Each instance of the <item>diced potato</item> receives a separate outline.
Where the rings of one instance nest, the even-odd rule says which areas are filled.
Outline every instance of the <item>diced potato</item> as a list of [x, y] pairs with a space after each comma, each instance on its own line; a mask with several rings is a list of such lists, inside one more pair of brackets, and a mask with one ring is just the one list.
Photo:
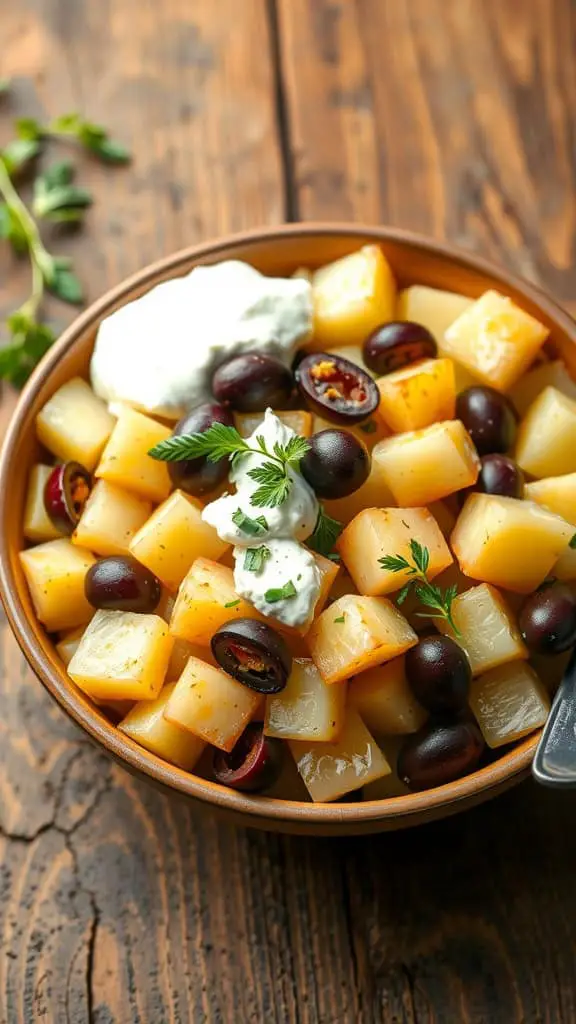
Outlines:
[[436, 521], [444, 537], [448, 539], [455, 525], [457, 517], [447, 503], [440, 501], [429, 503], [428, 510]]
[[218, 748], [230, 751], [260, 705], [260, 695], [237, 681], [219, 669], [195, 657], [191, 657], [188, 662], [170, 697], [164, 713], [167, 720], [191, 732]]
[[470, 437], [460, 420], [451, 420], [441, 423], [436, 423], [422, 430], [396, 435], [379, 443], [372, 451], [372, 472], [381, 476], [393, 495], [396, 503], [402, 506], [424, 506], [475, 483], [479, 472], [480, 461]]
[[560, 580], [568, 582], [576, 579], [576, 549], [567, 546], [563, 550], [553, 567], [551, 574]]
[[403, 735], [416, 732], [424, 723], [428, 717], [427, 713], [417, 701], [407, 682], [404, 667], [404, 658], [400, 657], [362, 673], [350, 681], [348, 692], [348, 704], [357, 710], [368, 729], [375, 735]]
[[[302, 410], [288, 410], [286, 411], [275, 411], [275, 414], [281, 422], [300, 436], [309, 437], [312, 432], [312, 413]], [[236, 413], [234, 417], [238, 432], [245, 438], [249, 437], [262, 423], [264, 419], [264, 412], [242, 414]]]
[[169, 682], [176, 680], [180, 677], [190, 657], [195, 657], [217, 667], [217, 663], [212, 654], [211, 649], [197, 644], [193, 644], [181, 638], [176, 638], [174, 642], [166, 675], [166, 680]]
[[356, 711], [351, 707], [347, 713], [345, 722], [337, 742], [327, 743], [289, 740], [289, 746], [300, 774], [314, 802], [327, 802], [335, 800], [344, 795], [390, 773], [390, 766]]
[[378, 413], [391, 430], [398, 433], [422, 429], [434, 423], [453, 419], [455, 415], [456, 392], [455, 385], [454, 364], [451, 359], [424, 359], [377, 379], [380, 398]]
[[550, 696], [532, 668], [523, 662], [514, 662], [492, 670], [473, 681], [469, 699], [470, 705], [488, 746], [494, 748], [517, 741], [545, 724], [550, 708]]
[[576, 527], [576, 472], [561, 476], [551, 477], [526, 484], [525, 489], [525, 497], [547, 508]]
[[314, 414], [312, 420], [312, 435], [327, 429], [344, 429], [355, 436], [371, 451], [376, 444], [381, 440], [389, 436], [390, 432], [386, 425], [380, 416], [375, 415], [358, 425], [342, 427], [319, 416]]
[[375, 245], [369, 245], [316, 271], [313, 276], [312, 287], [314, 310], [313, 339], [307, 347], [313, 350], [322, 351], [329, 347], [361, 345], [367, 336], [375, 327], [393, 318], [396, 287], [391, 269], [380, 248]]
[[450, 565], [453, 559], [442, 533], [427, 508], [389, 509], [366, 508], [356, 516], [339, 537], [336, 547], [342, 558], [360, 593], [372, 596], [384, 595], [399, 590], [411, 578], [408, 571], [394, 572], [380, 565], [380, 559], [386, 556], [401, 556], [413, 565], [410, 543], [414, 539], [429, 550], [428, 578], [432, 579]]
[[69, 674], [79, 688], [98, 701], [155, 699], [162, 689], [173, 643], [166, 623], [157, 615], [98, 610], [86, 630], [68, 668]]
[[463, 572], [477, 580], [490, 583], [518, 593], [529, 593], [541, 584], [572, 537], [575, 528], [562, 519], [533, 502], [500, 496], [477, 493], [469, 496], [463, 508], [451, 537], [451, 545]]
[[485, 384], [503, 391], [508, 391], [531, 365], [549, 333], [548, 329], [536, 319], [521, 309], [509, 298], [491, 289], [464, 311], [444, 333], [443, 354], [450, 356], [461, 364]]
[[456, 597], [452, 604], [452, 617], [460, 633], [459, 637], [445, 619], [436, 620], [438, 629], [455, 640], [464, 650], [470, 663], [473, 675], [478, 675], [511, 661], [528, 658], [528, 651], [522, 640], [511, 610], [500, 593], [493, 587], [485, 583], [470, 589]]
[[362, 347], [361, 345], [351, 345], [347, 346], [338, 346], [325, 350], [330, 354], [337, 355], [348, 360], [363, 369], [369, 376], [376, 377], [377, 375], [367, 367], [364, 361]]
[[170, 622], [170, 630], [173, 635], [203, 646], [208, 646], [215, 631], [227, 621], [237, 618], [263, 618], [250, 603], [238, 597], [234, 587], [233, 573], [231, 569], [218, 563], [205, 558], [198, 558], [193, 564], [181, 585]]
[[171, 436], [170, 429], [140, 412], [126, 407], [121, 413], [112, 432], [96, 471], [97, 476], [155, 502], [161, 502], [169, 495], [171, 484], [166, 463], [152, 458], [148, 453], [152, 447]]
[[128, 553], [131, 539], [149, 517], [152, 509], [151, 503], [112, 484], [105, 480], [98, 480], [89, 496], [72, 538], [72, 543], [89, 549], [101, 556], [122, 555]]
[[28, 540], [37, 543], [56, 539], [62, 536], [61, 532], [56, 528], [47, 515], [44, 503], [44, 490], [46, 482], [52, 471], [53, 467], [42, 464], [35, 464], [31, 470], [29, 480], [24, 514], [23, 531], [24, 537]]
[[570, 376], [564, 363], [559, 360], [544, 362], [537, 366], [521, 377], [511, 390], [509, 396], [520, 416], [524, 416], [536, 398], [546, 387], [551, 386], [573, 400], [576, 400], [576, 383]]
[[61, 638], [55, 645], [58, 653], [65, 666], [67, 667], [78, 647], [81, 639], [85, 630], [85, 626], [81, 626], [70, 631], [66, 631]]
[[87, 623], [95, 612], [84, 595], [84, 580], [87, 571], [96, 560], [91, 552], [72, 545], [68, 539], [57, 539], [20, 552], [19, 556], [37, 616], [49, 632], [66, 630]]
[[440, 354], [444, 354], [443, 349], [444, 336], [446, 331], [456, 319], [473, 304], [473, 300], [460, 294], [420, 285], [413, 285], [399, 292], [395, 317], [401, 321], [411, 321], [425, 326], [435, 338], [438, 345]]
[[328, 603], [332, 603], [344, 595], [357, 595], [358, 591], [350, 575], [343, 568], [334, 581], [329, 594]]
[[206, 745], [203, 740], [169, 721], [164, 717], [164, 713], [175, 686], [172, 682], [166, 685], [155, 700], [138, 702], [118, 725], [119, 730], [156, 755], [186, 771], [191, 771], [200, 757]]
[[416, 644], [417, 636], [401, 614], [388, 600], [382, 598], [349, 595], [340, 598], [326, 609], [314, 622], [306, 638], [312, 658], [326, 683], [336, 683], [371, 667], [393, 659]]
[[377, 800], [387, 800], [395, 797], [409, 794], [410, 790], [406, 784], [398, 778], [397, 765], [399, 754], [405, 742], [405, 736], [397, 736], [378, 737], [379, 747], [391, 767], [391, 773], [362, 787], [362, 803]]
[[268, 735], [288, 739], [297, 739], [305, 741], [326, 742], [335, 740], [341, 731], [345, 718], [346, 686], [329, 686], [324, 682], [313, 661], [309, 659], [298, 658], [293, 660], [292, 669], [285, 688], [281, 692], [269, 696], [266, 701], [266, 711], [264, 732]]
[[556, 476], [576, 472], [576, 401], [568, 397], [552, 387], [546, 387], [530, 407], [519, 428], [516, 445], [516, 460], [523, 470], [536, 477]]
[[231, 545], [221, 540], [214, 528], [202, 520], [202, 504], [179, 490], [175, 490], [154, 512], [130, 542], [130, 551], [135, 558], [150, 569], [168, 589], [177, 590], [196, 558], [202, 556], [216, 561]]
[[62, 385], [43, 407], [36, 419], [36, 428], [38, 439], [47, 449], [64, 462], [72, 460], [80, 463], [91, 472], [95, 467], [115, 424], [114, 418], [109, 412], [104, 402], [97, 398], [87, 383], [80, 378], [76, 377]]

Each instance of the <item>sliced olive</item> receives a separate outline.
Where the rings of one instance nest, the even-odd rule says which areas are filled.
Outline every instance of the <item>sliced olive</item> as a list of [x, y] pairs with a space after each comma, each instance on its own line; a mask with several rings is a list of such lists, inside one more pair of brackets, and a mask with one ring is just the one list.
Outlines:
[[387, 374], [419, 360], [436, 357], [437, 351], [437, 344], [431, 332], [421, 324], [409, 321], [387, 322], [375, 329], [364, 342], [363, 351], [364, 362], [371, 370], [380, 375]]
[[[227, 478], [230, 466], [227, 459], [216, 462], [212, 462], [202, 456], [197, 458], [167, 463], [170, 477], [175, 486], [194, 496], [199, 497], [212, 491]], [[233, 416], [229, 410], [215, 403], [205, 403], [191, 410], [183, 419], [178, 422], [173, 431], [174, 436], [204, 432], [215, 422], [234, 427]]]
[[44, 492], [44, 504], [47, 514], [51, 521], [62, 533], [71, 534], [77, 525], [91, 490], [92, 483], [90, 473], [81, 464], [72, 461], [61, 465], [55, 466], [46, 482]]
[[342, 357], [326, 353], [314, 353], [307, 356], [300, 362], [295, 371], [296, 382], [301, 393], [308, 404], [327, 420], [345, 425], [359, 422], [370, 416], [378, 407], [380, 396], [375, 381], [356, 364]]
[[284, 745], [281, 740], [263, 735], [263, 723], [254, 722], [249, 724], [230, 753], [217, 749], [213, 756], [213, 773], [217, 781], [231, 788], [247, 792], [256, 792], [270, 787], [279, 777], [284, 759]]
[[357, 437], [348, 431], [336, 429], [329, 429], [318, 432], [310, 440], [310, 448], [300, 462], [300, 472], [321, 499], [334, 499], [348, 496], [358, 489], [366, 480], [370, 472], [371, 461], [368, 449]]
[[398, 758], [398, 776], [411, 790], [425, 790], [446, 784], [474, 771], [477, 767], [484, 750], [484, 740], [477, 724], [467, 718], [454, 721], [429, 721], [416, 733], [408, 737], [404, 743]]
[[155, 575], [146, 567], [131, 556], [108, 556], [97, 561], [88, 571], [85, 578], [85, 595], [90, 604], [99, 609], [149, 613], [155, 610], [161, 598], [161, 584]]
[[292, 657], [287, 643], [277, 631], [267, 624], [254, 619], [245, 618], [231, 621], [221, 626], [212, 637], [211, 644], [212, 653], [223, 670], [243, 684], [260, 693], [276, 693], [284, 688], [292, 665]]
[[294, 388], [294, 381], [290, 369], [280, 360], [269, 355], [254, 353], [248, 353], [231, 358], [220, 366], [215, 372], [212, 379], [212, 391], [217, 401], [239, 412], [246, 413], [265, 411], [267, 407], [282, 409], [289, 400]]

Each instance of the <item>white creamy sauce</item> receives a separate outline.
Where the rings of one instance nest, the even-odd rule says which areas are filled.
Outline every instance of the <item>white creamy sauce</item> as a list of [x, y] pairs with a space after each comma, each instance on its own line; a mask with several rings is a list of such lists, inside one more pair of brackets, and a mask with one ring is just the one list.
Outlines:
[[[254, 453], [238, 458], [230, 474], [230, 481], [236, 485], [236, 493], [225, 495], [204, 507], [202, 518], [215, 528], [222, 539], [234, 544], [235, 569], [234, 577], [237, 593], [251, 602], [261, 612], [291, 626], [302, 625], [310, 617], [319, 595], [321, 576], [313, 554], [300, 543], [313, 532], [318, 517], [318, 503], [313, 491], [298, 471], [289, 469], [292, 485], [287, 500], [275, 508], [253, 506], [250, 500], [259, 484], [248, 475], [250, 471], [268, 461], [266, 454]], [[268, 408], [263, 423], [247, 440], [251, 447], [257, 447], [257, 436], [264, 437], [267, 449], [272, 452], [275, 442], [284, 446], [296, 434]], [[253, 520], [264, 516], [267, 525], [257, 537], [246, 533], [231, 519], [238, 509]], [[249, 571], [244, 566], [246, 549], [265, 545], [269, 554], [258, 572]], [[291, 581], [297, 595], [272, 602], [265, 597], [267, 591], [283, 587]]]
[[284, 279], [266, 277], [247, 264], [239, 261], [226, 261], [210, 266], [194, 268], [189, 275], [161, 283], [139, 298], [120, 308], [104, 320], [99, 327], [91, 364], [91, 381], [95, 393], [110, 403], [125, 402], [145, 411], [175, 419], [210, 397], [211, 376], [218, 366], [233, 356], [247, 352], [269, 353], [289, 364], [296, 348], [308, 339], [312, 326], [312, 295], [309, 281], [296, 278]]

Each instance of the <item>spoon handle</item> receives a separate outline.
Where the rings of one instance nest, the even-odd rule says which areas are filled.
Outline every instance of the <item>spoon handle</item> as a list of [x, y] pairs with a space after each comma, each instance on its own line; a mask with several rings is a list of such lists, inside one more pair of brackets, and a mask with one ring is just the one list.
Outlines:
[[533, 777], [542, 785], [558, 788], [576, 788], [576, 648], [572, 655], [554, 701], [535, 754], [532, 767]]

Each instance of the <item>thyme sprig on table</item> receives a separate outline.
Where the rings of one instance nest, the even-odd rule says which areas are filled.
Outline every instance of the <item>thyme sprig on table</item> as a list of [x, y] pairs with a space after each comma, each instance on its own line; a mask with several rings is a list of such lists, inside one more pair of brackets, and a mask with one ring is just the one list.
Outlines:
[[392, 572], [403, 572], [412, 577], [401, 589], [396, 598], [397, 605], [403, 604], [412, 588], [422, 604], [433, 610], [425, 613], [421, 612], [414, 613], [420, 617], [445, 619], [457, 636], [462, 636], [452, 617], [452, 604], [458, 593], [457, 585], [451, 585], [443, 590], [429, 581], [427, 575], [430, 558], [428, 549], [413, 538], [410, 541], [410, 548], [413, 561], [412, 565], [403, 555], [385, 556], [378, 559], [380, 565], [385, 569]]

